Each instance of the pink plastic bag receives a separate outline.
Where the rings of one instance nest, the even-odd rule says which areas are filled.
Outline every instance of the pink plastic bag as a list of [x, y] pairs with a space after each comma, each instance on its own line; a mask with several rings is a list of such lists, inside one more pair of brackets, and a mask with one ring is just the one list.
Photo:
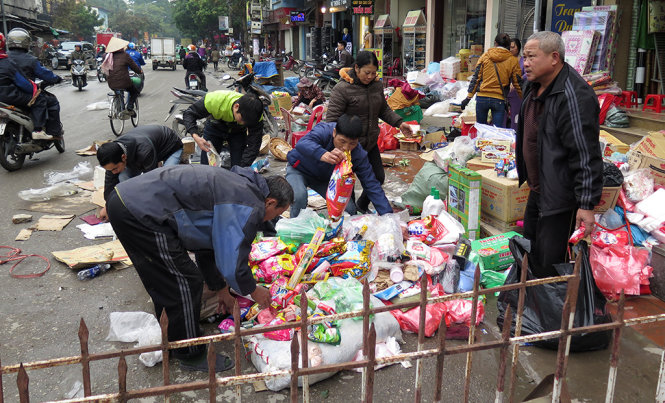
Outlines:
[[590, 261], [595, 282], [598, 287], [607, 298], [615, 298], [623, 288], [625, 295], [640, 295], [640, 285], [648, 285], [652, 269], [648, 264], [649, 260], [649, 254], [648, 250], [631, 246], [626, 246], [612, 245], [603, 249], [593, 245], [590, 248]]
[[[467, 326], [471, 326], [472, 300], [459, 299], [444, 302], [446, 309], [445, 317], [448, 324], [463, 324]], [[484, 304], [479, 301], [476, 313], [476, 325], [480, 324], [483, 320], [484, 316]]]
[[[442, 319], [446, 316], [446, 307], [444, 303], [427, 304], [425, 322], [425, 337], [432, 337], [437, 331]], [[389, 312], [396, 318], [402, 330], [408, 332], [417, 333], [419, 328], [420, 312], [420, 307], [416, 307], [404, 312], [398, 309]], [[438, 284], [429, 288], [431, 296], [439, 296], [444, 295], [443, 287]], [[446, 321], [446, 325], [450, 324]]]

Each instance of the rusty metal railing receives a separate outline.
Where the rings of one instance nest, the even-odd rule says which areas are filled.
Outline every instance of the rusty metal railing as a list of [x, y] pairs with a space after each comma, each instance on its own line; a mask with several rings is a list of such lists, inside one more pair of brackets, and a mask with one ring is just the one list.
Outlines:
[[[606, 402], [612, 402], [615, 389], [622, 331], [625, 327], [664, 321], [665, 314], [652, 315], [638, 318], [624, 319], [625, 297], [621, 295], [615, 320], [609, 323], [573, 328], [574, 317], [580, 278], [580, 261], [578, 257], [572, 275], [526, 281], [528, 257], [524, 257], [519, 283], [486, 289], [479, 289], [480, 271], [476, 269], [473, 291], [427, 298], [427, 293], [422, 292], [419, 301], [370, 308], [370, 293], [368, 283], [363, 284], [363, 310], [312, 318], [302, 315], [300, 321], [246, 329], [241, 328], [239, 306], [234, 307], [234, 332], [226, 334], [218, 334], [185, 340], [169, 342], [167, 338], [168, 319], [164, 311], [159, 319], [162, 335], [161, 344], [100, 353], [90, 353], [88, 347], [88, 330], [84, 320], [80, 321], [79, 331], [80, 355], [2, 366], [0, 361], [0, 403], [4, 403], [2, 378], [7, 374], [17, 373], [17, 385], [20, 403], [29, 402], [29, 379], [27, 371], [69, 365], [81, 364], [84, 397], [59, 401], [66, 402], [114, 401], [124, 402], [130, 399], [163, 395], [166, 402], [173, 393], [207, 389], [210, 403], [216, 401], [218, 387], [235, 386], [235, 401], [242, 401], [241, 386], [255, 381], [286, 376], [290, 377], [290, 398], [292, 402], [298, 401], [298, 379], [302, 377], [302, 400], [310, 402], [308, 379], [309, 375], [356, 368], [362, 368], [361, 401], [373, 402], [374, 372], [375, 365], [401, 362], [407, 360], [416, 360], [414, 400], [419, 403], [423, 398], [422, 359], [436, 358], [436, 366], [433, 401], [442, 401], [442, 384], [445, 355], [466, 354], [466, 361], [463, 402], [469, 402], [471, 372], [474, 352], [495, 349], [500, 349], [495, 398], [495, 402], [514, 401], [519, 346], [523, 344], [550, 339], [559, 339], [551, 401], [557, 402], [566, 397], [562, 392], [567, 368], [571, 337], [576, 334], [611, 330], [613, 334], [606, 397]], [[307, 326], [318, 323], [362, 316], [363, 324], [363, 359], [356, 361], [309, 367], [308, 349], [299, 346], [307, 346]], [[243, 346], [242, 337], [282, 329], [299, 329], [300, 340], [295, 336], [291, 342], [291, 368], [266, 373], [240, 374]], [[417, 350], [385, 358], [375, 357], [376, 332], [369, 316], [384, 311], [420, 307], [420, 315]], [[527, 287], [563, 281], [567, 282], [567, 291], [559, 330], [523, 336], [520, 331]], [[461, 298], [472, 298], [472, 310], [467, 344], [450, 347], [446, 345], [446, 326], [443, 318], [438, 331], [438, 342], [435, 348], [425, 349], [425, 317], [427, 305]], [[510, 306], [506, 309], [500, 340], [476, 342], [476, 314], [480, 296], [507, 290], [519, 290], [514, 337], [509, 336], [513, 313]], [[208, 380], [172, 384], [169, 373], [168, 351], [173, 349], [202, 344], [208, 344]], [[163, 385], [133, 390], [127, 390], [127, 366], [125, 357], [160, 350], [164, 359], [162, 363]], [[90, 362], [118, 358], [118, 392], [105, 394], [93, 394], [91, 385]], [[216, 357], [213, 343], [233, 339], [236, 365], [234, 376], [218, 377], [214, 371]], [[656, 395], [657, 401], [665, 401], [665, 353], [663, 353]], [[505, 389], [508, 354], [512, 354], [507, 395]], [[301, 312], [307, 312], [307, 297], [303, 289], [300, 300]], [[421, 290], [427, 290], [427, 281], [424, 275], [421, 279]]]

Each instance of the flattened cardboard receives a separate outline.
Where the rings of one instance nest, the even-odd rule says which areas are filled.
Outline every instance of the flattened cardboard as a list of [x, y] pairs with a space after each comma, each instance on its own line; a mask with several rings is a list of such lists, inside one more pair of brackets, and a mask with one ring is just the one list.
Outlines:
[[76, 215], [43, 215], [37, 222], [33, 228], [38, 231], [60, 231], [64, 229], [73, 219]]
[[91, 266], [92, 265], [102, 263], [123, 263], [120, 265], [115, 265], [116, 269], [121, 268], [130, 267], [132, 263], [119, 240], [115, 240], [101, 244], [82, 247], [70, 250], [57, 251], [51, 252], [55, 259], [65, 264], [70, 268], [76, 270]]
[[104, 197], [104, 189], [103, 187], [101, 188], [96, 190], [92, 195], [91, 201], [93, 204], [103, 208], [104, 206], [105, 208], [106, 204]]
[[16, 235], [15, 241], [24, 241], [29, 239], [33, 231], [30, 229], [22, 229], [17, 236]]

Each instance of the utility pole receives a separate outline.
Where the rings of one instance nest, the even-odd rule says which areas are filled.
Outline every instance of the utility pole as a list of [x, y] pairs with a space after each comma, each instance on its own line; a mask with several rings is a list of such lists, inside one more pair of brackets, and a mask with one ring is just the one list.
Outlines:
[[2, 13], [3, 25], [3, 32], [6, 39], [7, 36], [7, 29], [6, 18], [5, 9], [4, 0], [0, 0], [0, 12]]

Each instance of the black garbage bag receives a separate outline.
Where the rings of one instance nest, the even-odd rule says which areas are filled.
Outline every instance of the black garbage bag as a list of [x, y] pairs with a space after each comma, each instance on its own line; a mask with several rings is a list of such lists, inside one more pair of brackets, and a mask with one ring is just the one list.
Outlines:
[[[557, 330], [561, 328], [561, 317], [567, 289], [567, 282], [559, 282], [539, 285], [526, 288], [524, 310], [522, 318], [522, 335], [527, 335]], [[580, 270], [580, 285], [574, 321], [574, 327], [579, 327], [612, 322], [612, 318], [606, 311], [606, 300], [596, 285], [592, 273], [589, 261], [589, 255], [587, 243], [583, 241], [576, 246], [577, 253], [581, 254], [582, 262]], [[600, 350], [608, 347], [611, 339], [611, 331], [596, 332], [574, 335], [571, 340], [570, 351], [574, 352]], [[519, 282], [523, 255], [531, 250], [529, 240], [515, 236], [509, 243], [510, 248], [515, 260], [504, 284], [514, 284]], [[509, 304], [513, 315], [511, 333], [514, 337], [519, 289], [500, 292], [497, 302], [499, 314], [497, 318], [497, 325], [502, 329], [506, 309]], [[568, 275], [573, 273], [574, 264], [570, 263], [555, 265], [558, 275]], [[533, 343], [537, 346], [552, 349], [558, 349], [558, 338]], [[527, 280], [536, 279], [529, 268], [527, 275]]]
[[439, 98], [435, 95], [431, 93], [429, 93], [423, 98], [419, 100], [419, 103], [422, 109], [424, 110], [428, 108], [435, 103], [440, 102]]
[[609, 187], [617, 187], [622, 185], [624, 180], [623, 174], [617, 166], [612, 163], [608, 162], [603, 162], [603, 182], [604, 186]]

